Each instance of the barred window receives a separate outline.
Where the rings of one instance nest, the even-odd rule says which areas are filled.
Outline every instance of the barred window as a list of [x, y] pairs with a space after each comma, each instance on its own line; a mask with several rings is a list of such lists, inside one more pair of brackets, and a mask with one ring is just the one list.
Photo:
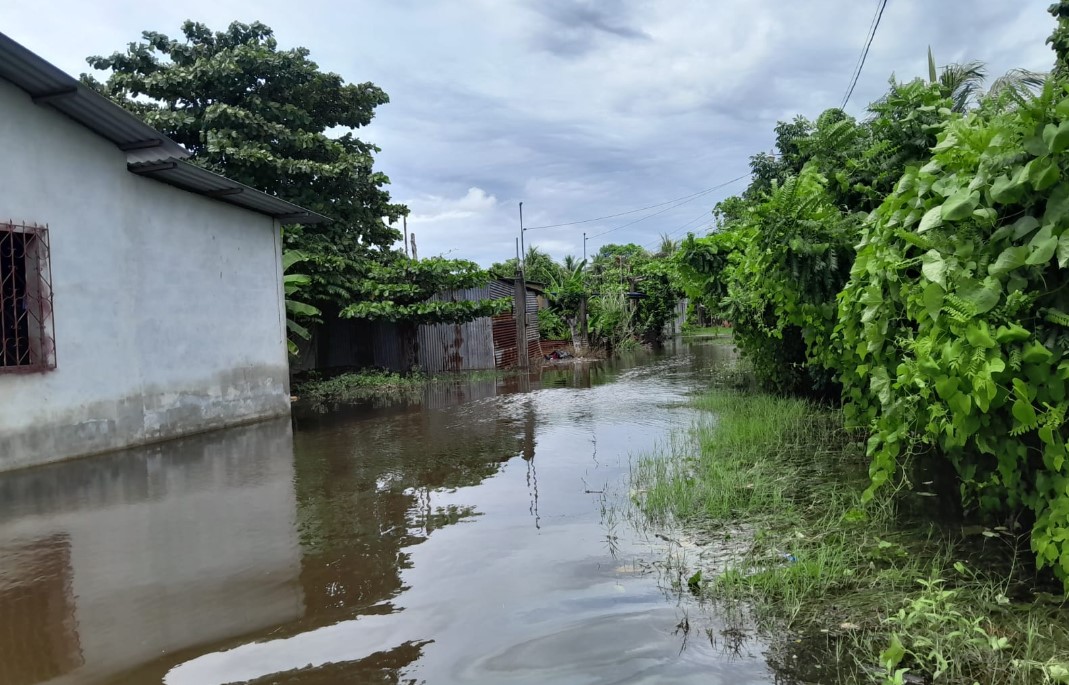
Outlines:
[[47, 226], [0, 223], [0, 373], [36, 372], [54, 369], [56, 365], [52, 308], [50, 257]]

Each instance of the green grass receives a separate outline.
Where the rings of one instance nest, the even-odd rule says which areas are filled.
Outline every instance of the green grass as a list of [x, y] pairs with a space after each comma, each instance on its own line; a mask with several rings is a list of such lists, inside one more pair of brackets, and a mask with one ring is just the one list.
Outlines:
[[305, 404], [316, 410], [322, 410], [338, 405], [372, 399], [418, 399], [424, 388], [434, 385], [445, 385], [501, 378], [509, 372], [494, 370], [484, 370], [430, 375], [418, 372], [405, 374], [379, 370], [366, 370], [358, 372], [343, 373], [329, 378], [312, 377], [295, 385], [294, 392], [298, 402]]
[[729, 616], [747, 616], [751, 630], [763, 633], [783, 650], [799, 649], [801, 654], [786, 661], [794, 667], [802, 660], [833, 667], [818, 672], [839, 682], [901, 682], [907, 672], [940, 683], [1004, 682], [1011, 683], [1069, 682], [1069, 614], [1058, 604], [1035, 602], [1036, 594], [1018, 591], [1036, 585], [1015, 553], [998, 554], [994, 563], [980, 562], [976, 540], [1012, 551], [998, 536], [965, 538], [930, 522], [907, 522], [902, 505], [906, 492], [889, 492], [869, 502], [861, 501], [868, 472], [860, 437], [843, 431], [840, 414], [801, 401], [748, 392], [717, 390], [696, 401], [709, 415], [684, 435], [676, 435], [662, 450], [639, 461], [634, 472], [635, 502], [644, 520], [658, 527], [676, 529], [710, 549], [720, 548], [731, 553], [710, 555], [717, 561], [678, 570], [677, 590], [694, 592], [718, 605]]
[[732, 337], [732, 328], [728, 327], [717, 327], [707, 327], [687, 328], [683, 331], [683, 335], [687, 337]]

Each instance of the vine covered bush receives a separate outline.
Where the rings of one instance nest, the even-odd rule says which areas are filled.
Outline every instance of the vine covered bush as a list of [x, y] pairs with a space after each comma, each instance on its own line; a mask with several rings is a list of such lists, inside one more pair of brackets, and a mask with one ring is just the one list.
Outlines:
[[853, 256], [851, 245], [856, 241], [856, 222], [833, 205], [826, 191], [827, 180], [808, 165], [796, 176], [791, 176], [781, 185], [774, 181], [772, 191], [732, 228], [742, 248], [727, 274], [727, 294], [722, 301], [733, 327], [736, 344], [751, 360], [757, 377], [766, 387], [785, 392], [824, 395], [834, 391], [834, 376], [826, 371], [830, 338], [836, 322], [835, 297], [845, 282]]
[[902, 457], [919, 448], [930, 447], [951, 461], [958, 475], [964, 504], [989, 514], [1003, 514], [1024, 508], [1033, 512], [1032, 546], [1040, 566], [1050, 566], [1063, 581], [1069, 581], [1069, 460], [1066, 452], [1069, 367], [1069, 283], [1065, 270], [1069, 256], [1069, 94], [1063, 85], [1050, 80], [1039, 97], [1009, 93], [1001, 101], [947, 123], [927, 165], [908, 169], [864, 229], [849, 283], [838, 298], [845, 410], [851, 420], [870, 427], [871, 491], [889, 480]]

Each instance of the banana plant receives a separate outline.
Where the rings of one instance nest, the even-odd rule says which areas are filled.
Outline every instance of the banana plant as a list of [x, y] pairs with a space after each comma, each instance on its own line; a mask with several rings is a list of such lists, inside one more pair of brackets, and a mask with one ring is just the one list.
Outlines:
[[311, 282], [311, 277], [305, 274], [291, 273], [286, 273], [293, 266], [308, 259], [307, 255], [299, 251], [293, 250], [283, 252], [283, 280], [287, 318], [287, 328], [288, 332], [287, 345], [290, 354], [295, 356], [298, 352], [298, 345], [293, 336], [305, 340], [311, 339], [311, 332], [305, 326], [298, 322], [297, 318], [306, 319], [320, 315], [321, 310], [312, 305], [294, 298]]

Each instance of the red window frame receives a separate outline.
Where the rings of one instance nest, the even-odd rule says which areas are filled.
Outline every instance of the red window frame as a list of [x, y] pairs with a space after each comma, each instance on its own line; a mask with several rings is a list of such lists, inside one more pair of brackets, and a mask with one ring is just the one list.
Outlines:
[[10, 222], [0, 224], [0, 374], [45, 372], [56, 368], [56, 354], [54, 336], [50, 249], [48, 227], [35, 224], [18, 224]]

